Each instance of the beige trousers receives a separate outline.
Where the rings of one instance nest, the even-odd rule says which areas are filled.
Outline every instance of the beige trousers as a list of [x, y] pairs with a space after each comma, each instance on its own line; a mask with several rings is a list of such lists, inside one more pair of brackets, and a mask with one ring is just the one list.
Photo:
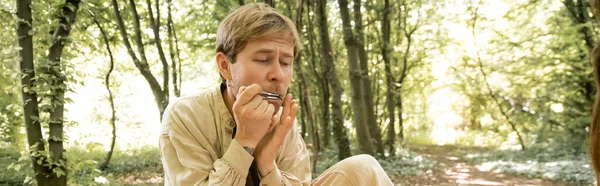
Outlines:
[[312, 182], [312, 186], [338, 186], [336, 185], [345, 186], [392, 186], [393, 184], [385, 172], [376, 159], [369, 155], [357, 155], [345, 159], [337, 163], [328, 169]]

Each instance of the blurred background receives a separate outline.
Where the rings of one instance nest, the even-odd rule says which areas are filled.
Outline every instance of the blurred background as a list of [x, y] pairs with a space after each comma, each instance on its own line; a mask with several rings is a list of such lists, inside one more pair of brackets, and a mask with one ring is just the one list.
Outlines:
[[[161, 114], [168, 103], [184, 95], [192, 95], [208, 88], [215, 88], [220, 81], [214, 60], [215, 36], [217, 25], [226, 15], [241, 5], [256, 2], [267, 3], [296, 22], [302, 38], [302, 52], [295, 60], [293, 81], [290, 91], [302, 104], [298, 119], [301, 133], [311, 153], [313, 177], [343, 158], [362, 153], [375, 155], [396, 185], [592, 185], [595, 181], [586, 148], [595, 88], [589, 54], [597, 42], [599, 30], [588, 0], [281, 0], [250, 1], [246, 0], [211, 0], [195, 1], [173, 0], [50, 0], [46, 1], [0, 0], [0, 167], [0, 185], [45, 185], [40, 182], [75, 185], [162, 185], [163, 173], [158, 146]], [[50, 177], [36, 179], [36, 174]]]

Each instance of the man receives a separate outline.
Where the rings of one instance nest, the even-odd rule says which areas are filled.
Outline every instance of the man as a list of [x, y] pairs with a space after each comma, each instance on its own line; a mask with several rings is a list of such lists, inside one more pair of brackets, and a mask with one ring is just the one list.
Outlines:
[[[217, 31], [216, 50], [216, 61], [221, 76], [224, 81], [221, 85], [198, 95], [181, 98], [170, 105], [164, 113], [160, 147], [165, 176], [165, 185], [311, 185], [311, 177], [309, 154], [303, 140], [299, 134], [295, 120], [298, 107], [291, 94], [285, 95], [292, 79], [294, 60], [300, 50], [300, 42], [294, 23], [264, 3], [242, 6], [226, 17], [220, 24]], [[314, 181], [312, 185], [393, 185], [375, 158], [367, 155], [359, 155], [344, 160], [333, 166]], [[263, 93], [276, 94], [270, 96]]]

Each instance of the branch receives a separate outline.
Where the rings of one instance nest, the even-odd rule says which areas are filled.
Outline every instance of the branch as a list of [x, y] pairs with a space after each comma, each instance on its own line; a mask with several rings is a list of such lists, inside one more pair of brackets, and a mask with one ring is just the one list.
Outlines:
[[[181, 95], [180, 91], [181, 85], [179, 84], [181, 80], [177, 78], [181, 78], [181, 73], [177, 71], [180, 70], [181, 62], [179, 58], [179, 49], [177, 45], [177, 39], [175, 31], [174, 24], [172, 18], [171, 10], [172, 2], [171, 0], [167, 0], [167, 29], [169, 48], [169, 54], [172, 64], [172, 69], [173, 87], [175, 96], [179, 97]], [[175, 56], [177, 56], [177, 61], [175, 60]]]
[[[154, 36], [155, 45], [158, 51], [159, 55], [163, 68], [163, 86], [162, 90], [165, 97], [166, 98], [162, 101], [167, 100], [168, 100], [169, 94], [169, 66], [162, 48], [162, 42], [161, 42], [159, 29], [160, 25], [159, 5], [158, 0], [155, 1], [156, 3], [157, 14], [156, 21], [153, 15], [152, 10], [151, 2], [150, 0], [146, 0], [148, 8], [148, 13], [152, 30], [153, 30]], [[166, 103], [161, 104], [165, 104], [165, 108], [166, 107]]]
[[94, 14], [91, 14], [93, 21], [99, 29], [101, 33], [104, 43], [110, 59], [109, 68], [105, 76], [105, 87], [109, 94], [109, 100], [111, 108], [111, 116], [110, 123], [113, 129], [112, 134], [111, 148], [106, 157], [105, 160], [99, 167], [100, 170], [104, 170], [107, 168], [112, 156], [113, 150], [115, 145], [116, 135], [116, 125], [115, 127], [116, 119], [116, 114], [115, 107], [112, 90], [110, 88], [110, 76], [114, 68], [114, 59], [112, 51], [109, 44], [109, 40], [107, 35], [104, 29], [100, 24]]

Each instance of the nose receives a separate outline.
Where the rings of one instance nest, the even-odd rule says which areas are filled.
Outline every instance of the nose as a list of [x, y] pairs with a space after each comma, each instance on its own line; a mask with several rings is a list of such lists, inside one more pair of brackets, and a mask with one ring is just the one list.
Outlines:
[[284, 76], [284, 74], [283, 70], [279, 61], [279, 57], [277, 55], [276, 57], [272, 59], [274, 60], [269, 67], [268, 77], [267, 77], [269, 81], [274, 82], [278, 82], [282, 80]]

